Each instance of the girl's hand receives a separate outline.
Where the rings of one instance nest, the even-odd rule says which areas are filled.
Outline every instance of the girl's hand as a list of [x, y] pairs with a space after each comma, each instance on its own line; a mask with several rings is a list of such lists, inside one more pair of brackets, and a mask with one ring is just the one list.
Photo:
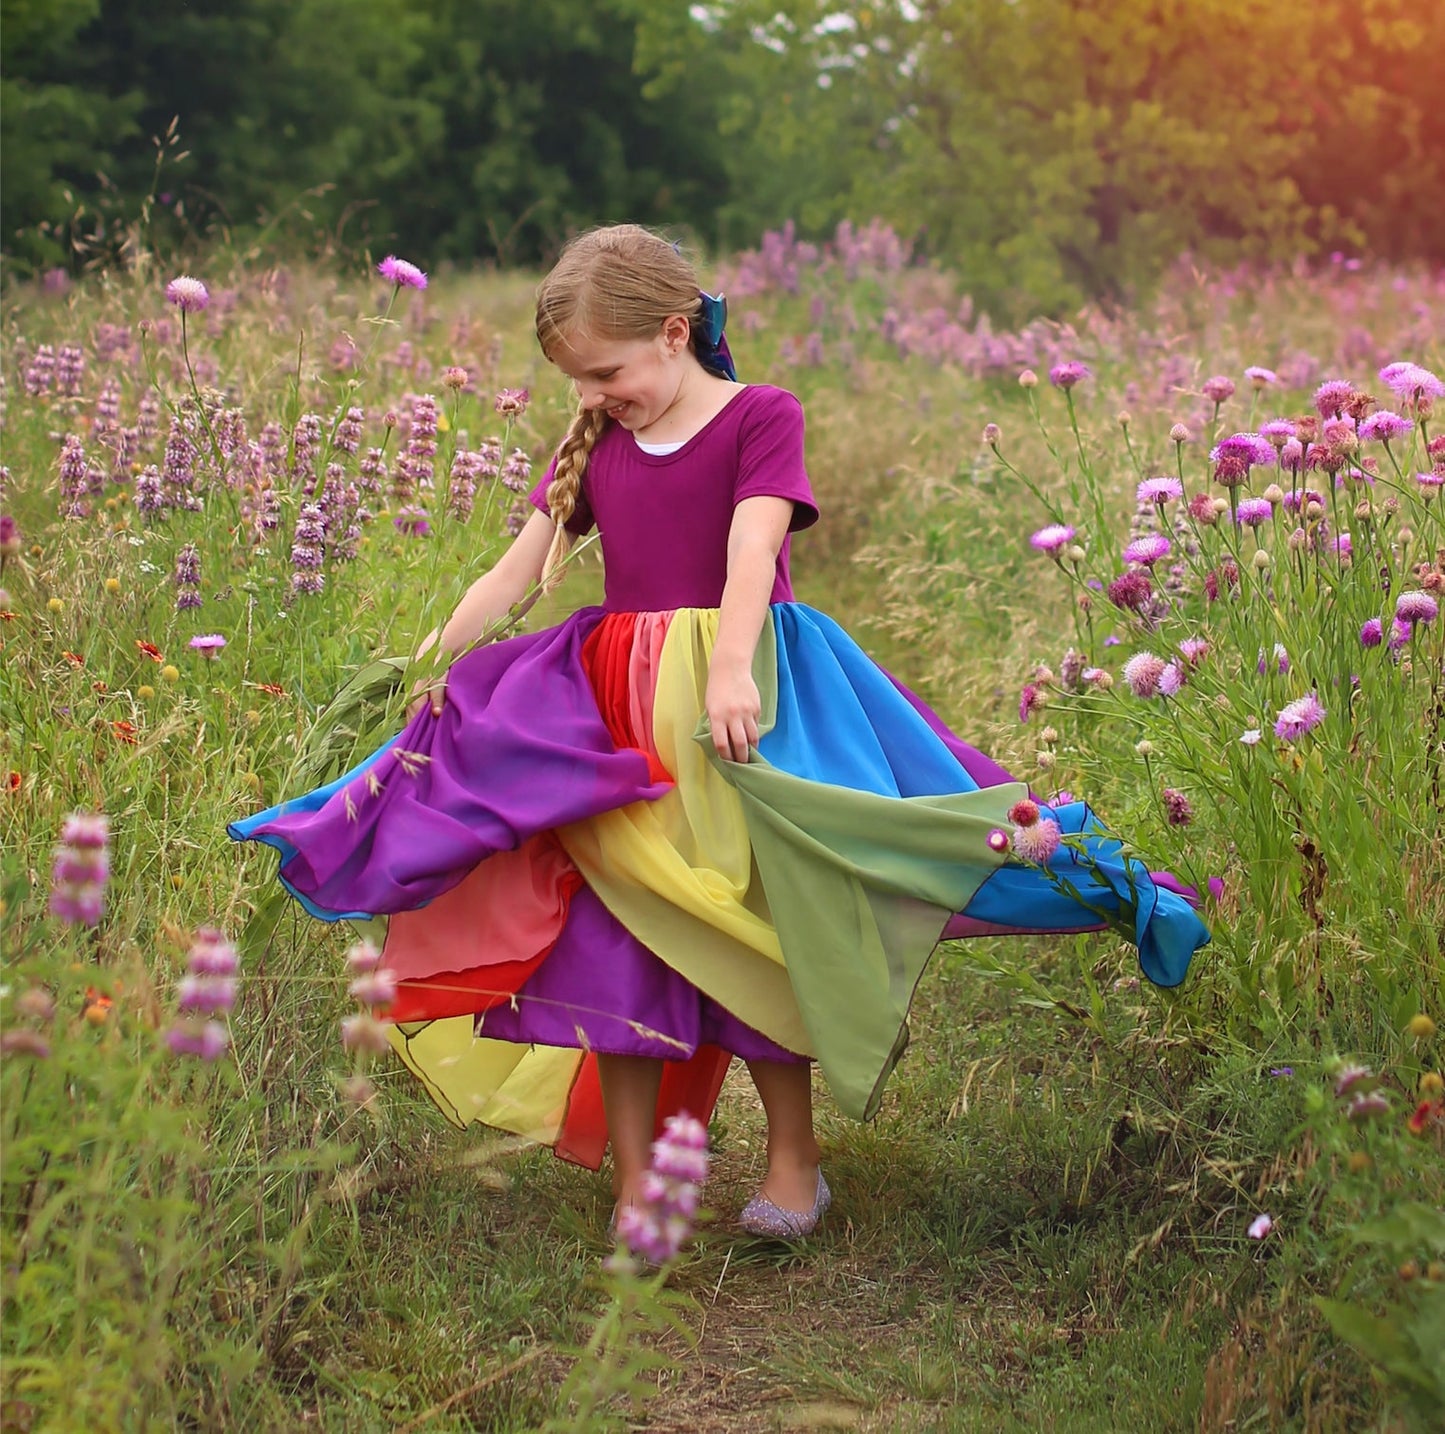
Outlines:
[[710, 668], [705, 698], [705, 708], [710, 721], [713, 741], [717, 751], [724, 760], [748, 762], [751, 748], [759, 742], [759, 720], [762, 708], [761, 698], [749, 666], [714, 660]]
[[431, 714], [435, 717], [440, 715], [445, 701], [447, 674], [444, 669], [432, 675], [419, 678], [412, 688], [412, 699], [407, 708], [406, 713], [408, 721], [413, 720], [423, 709], [429, 706]]

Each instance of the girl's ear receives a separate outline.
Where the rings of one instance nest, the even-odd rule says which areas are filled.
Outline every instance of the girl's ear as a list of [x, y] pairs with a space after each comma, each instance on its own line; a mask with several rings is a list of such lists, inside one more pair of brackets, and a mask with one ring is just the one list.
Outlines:
[[690, 324], [685, 316], [678, 314], [668, 316], [664, 321], [661, 330], [661, 336], [669, 353], [675, 355], [688, 347], [691, 333]]

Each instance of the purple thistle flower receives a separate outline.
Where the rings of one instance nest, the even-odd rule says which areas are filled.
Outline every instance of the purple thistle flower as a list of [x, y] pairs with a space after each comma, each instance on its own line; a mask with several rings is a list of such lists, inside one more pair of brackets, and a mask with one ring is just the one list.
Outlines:
[[1313, 401], [1317, 411], [1323, 419], [1337, 417], [1343, 410], [1346, 404], [1354, 395], [1354, 388], [1347, 380], [1331, 380], [1320, 385], [1316, 390]]
[[168, 302], [177, 307], [184, 313], [203, 311], [210, 302], [209, 292], [203, 282], [190, 276], [182, 275], [171, 280], [165, 287], [165, 296]]
[[1026, 826], [1014, 826], [1010, 839], [1013, 851], [1023, 860], [1042, 865], [1049, 861], [1061, 845], [1062, 833], [1058, 822], [1051, 818], [1042, 818]]
[[1445, 384], [1432, 372], [1413, 363], [1403, 362], [1388, 365], [1379, 372], [1380, 379], [1403, 401], [1414, 401], [1419, 398], [1436, 399], [1445, 397]]
[[380, 275], [398, 288], [407, 287], [424, 290], [428, 282], [426, 274], [415, 265], [389, 254], [377, 266], [377, 270]]
[[1247, 469], [1253, 466], [1272, 466], [1277, 460], [1277, 454], [1273, 445], [1266, 439], [1255, 433], [1237, 433], [1221, 441], [1210, 453], [1210, 459], [1217, 465], [1232, 458], [1242, 459]]
[[50, 913], [63, 922], [94, 927], [99, 924], [104, 908], [104, 896], [110, 868], [108, 818], [102, 813], [72, 813], [62, 824], [60, 844], [55, 850], [49, 905]]
[[1053, 524], [1036, 531], [1031, 535], [1030, 542], [1035, 549], [1055, 557], [1074, 539], [1076, 531], [1074, 527], [1067, 525]]
[[4, 512], [0, 517], [0, 560], [13, 557], [19, 554], [23, 545], [20, 532], [13, 516]]
[[1211, 649], [1211, 643], [1207, 639], [1196, 637], [1182, 639], [1178, 645], [1180, 653], [1191, 666], [1196, 666], [1208, 653]]
[[1137, 569], [1132, 569], [1114, 580], [1108, 585], [1107, 596], [1114, 605], [1124, 610], [1141, 611], [1147, 606], [1153, 595], [1153, 587], [1147, 574]]
[[1174, 697], [1186, 683], [1187, 673], [1183, 664], [1176, 660], [1167, 663], [1158, 680], [1158, 695], [1166, 697]]
[[1430, 502], [1445, 484], [1445, 469], [1438, 469], [1431, 472], [1417, 472], [1415, 476], [1423, 501]]
[[521, 417], [525, 412], [530, 400], [530, 393], [528, 389], [504, 388], [497, 393], [494, 400], [494, 408], [498, 414], [510, 419]]
[[1392, 618], [1391, 633], [1387, 643], [1390, 651], [1397, 651], [1408, 645], [1413, 633], [1413, 629], [1409, 624], [1401, 622], [1398, 618]]
[[1024, 685], [1021, 691], [1019, 710], [1019, 719], [1021, 723], [1026, 723], [1033, 712], [1045, 705], [1045, 697], [1040, 688], [1034, 683], [1029, 683]]
[[1296, 438], [1290, 438], [1281, 445], [1279, 451], [1279, 463], [1282, 468], [1298, 471], [1304, 462], [1305, 454], [1304, 445]]
[[1187, 797], [1181, 792], [1168, 786], [1161, 789], [1160, 795], [1168, 824], [1174, 826], [1184, 826], [1190, 824], [1193, 818], [1192, 807]]
[[1365, 442], [1376, 441], [1387, 443], [1408, 433], [1414, 426], [1414, 422], [1387, 410], [1380, 410], [1368, 416], [1359, 424], [1357, 432], [1360, 440]]
[[1126, 548], [1123, 555], [1125, 562], [1151, 566], [1168, 555], [1173, 546], [1167, 538], [1159, 534], [1146, 534], [1132, 541]]
[[1279, 382], [1278, 374], [1267, 368], [1256, 366], [1250, 366], [1243, 372], [1254, 388], [1261, 389]]
[[1434, 620], [1438, 615], [1438, 604], [1435, 598], [1423, 591], [1408, 591], [1399, 595], [1396, 602], [1394, 617], [1397, 624], [1407, 624], [1413, 628], [1417, 624], [1426, 624]]
[[1310, 693], [1286, 705], [1279, 711], [1274, 727], [1275, 736], [1286, 741], [1294, 741], [1315, 729], [1327, 714], [1317, 695]]
[[1289, 440], [1296, 438], [1298, 429], [1293, 421], [1285, 419], [1271, 419], [1259, 425], [1258, 434], [1279, 450]]
[[1380, 646], [1383, 641], [1383, 629], [1380, 617], [1375, 617], [1366, 621], [1360, 629], [1359, 640], [1362, 646], [1366, 648], [1374, 648]]
[[208, 660], [214, 660], [218, 657], [221, 650], [227, 645], [227, 641], [222, 634], [206, 634], [192, 637], [188, 644], [190, 648], [197, 651]]
[[1140, 481], [1136, 491], [1136, 499], [1141, 504], [1151, 503], [1161, 506], [1167, 502], [1180, 499], [1183, 495], [1183, 486], [1176, 477], [1160, 476]]
[[1067, 391], [1071, 389], [1084, 379], [1092, 376], [1091, 371], [1086, 365], [1078, 361], [1070, 361], [1057, 364], [1050, 369], [1049, 376], [1050, 382], [1057, 388]]
[[1273, 515], [1273, 505], [1264, 497], [1251, 497], [1239, 500], [1236, 510], [1235, 517], [1238, 524], [1257, 527], [1271, 519]]
[[1163, 659], [1150, 652], [1144, 651], [1131, 656], [1124, 665], [1122, 676], [1135, 696], [1146, 699], [1154, 697], [1158, 692], [1160, 679], [1167, 665]]
[[1236, 384], [1226, 376], [1215, 376], [1205, 381], [1201, 388], [1204, 396], [1217, 406], [1223, 403], [1233, 396], [1236, 390]]

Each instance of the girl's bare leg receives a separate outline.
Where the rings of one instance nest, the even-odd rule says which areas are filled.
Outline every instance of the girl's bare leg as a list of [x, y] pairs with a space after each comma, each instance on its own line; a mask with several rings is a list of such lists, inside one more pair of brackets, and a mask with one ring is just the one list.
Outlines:
[[809, 1062], [748, 1061], [749, 1070], [763, 1104], [768, 1120], [767, 1150], [768, 1168], [760, 1193], [780, 1209], [795, 1212], [809, 1212], [815, 1203], [821, 1153], [813, 1129], [811, 1071]]
[[613, 1190], [619, 1208], [635, 1199], [642, 1175], [650, 1164], [662, 1070], [662, 1060], [637, 1056], [599, 1055], [597, 1059], [604, 1108], [613, 1153]]

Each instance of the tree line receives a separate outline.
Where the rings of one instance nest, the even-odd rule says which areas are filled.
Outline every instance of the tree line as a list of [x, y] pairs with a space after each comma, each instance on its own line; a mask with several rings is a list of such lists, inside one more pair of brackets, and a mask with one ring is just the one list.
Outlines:
[[396, 248], [427, 260], [538, 262], [575, 228], [625, 217], [686, 228], [713, 247], [745, 245], [789, 217], [813, 235], [848, 217], [883, 216], [929, 254], [962, 267], [977, 298], [1001, 311], [1060, 309], [1086, 296], [1122, 294], [1186, 250], [1224, 261], [1345, 249], [1401, 260], [1445, 258], [1445, 120], [1432, 79], [1445, 53], [1445, 7], [1377, 0], [779, 0], [4, 0], [0, 26], [0, 238], [10, 271], [112, 259], [143, 219], [147, 241], [165, 249], [204, 236], [370, 252]]

